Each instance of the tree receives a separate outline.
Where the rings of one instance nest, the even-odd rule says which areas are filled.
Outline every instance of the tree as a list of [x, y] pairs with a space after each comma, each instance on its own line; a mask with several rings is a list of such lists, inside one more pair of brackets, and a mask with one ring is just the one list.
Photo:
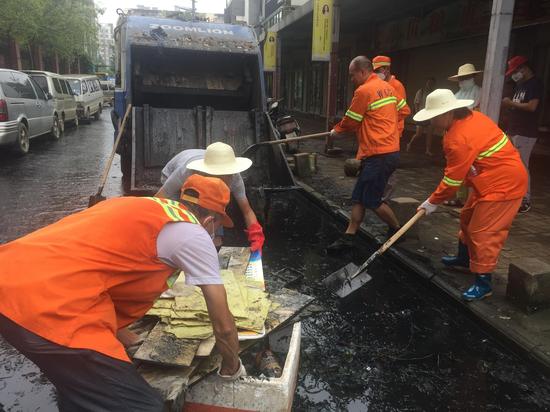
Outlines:
[[0, 36], [10, 38], [22, 43], [30, 43], [41, 46], [46, 50], [57, 53], [66, 58], [87, 57], [94, 60], [97, 53], [97, 38], [98, 30], [97, 15], [101, 12], [94, 4], [93, 0], [3, 0], [2, 11], [0, 15]]

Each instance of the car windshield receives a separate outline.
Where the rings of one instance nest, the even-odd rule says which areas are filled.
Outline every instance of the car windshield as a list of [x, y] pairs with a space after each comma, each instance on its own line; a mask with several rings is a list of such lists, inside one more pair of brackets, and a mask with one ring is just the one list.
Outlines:
[[76, 95], [80, 95], [81, 93], [81, 87], [80, 80], [73, 79], [69, 79], [68, 81], [74, 94]]

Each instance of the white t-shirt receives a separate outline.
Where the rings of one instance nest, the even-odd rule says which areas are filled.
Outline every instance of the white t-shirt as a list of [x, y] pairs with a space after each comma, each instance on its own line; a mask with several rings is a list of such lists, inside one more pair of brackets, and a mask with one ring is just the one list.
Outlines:
[[220, 274], [219, 262], [217, 252], [210, 236], [207, 232], [201, 225], [185, 222], [173, 222], [165, 225], [160, 232], [157, 238], [157, 255], [160, 260], [170, 266], [182, 270], [185, 274], [186, 284], [195, 285], [223, 284]]
[[[181, 152], [170, 160], [162, 170], [161, 175], [162, 190], [167, 198], [174, 200], [179, 200], [181, 188], [186, 179], [196, 172], [193, 170], [187, 169], [187, 165], [194, 160], [204, 159], [205, 153], [205, 149], [189, 149]], [[230, 191], [237, 200], [246, 198], [246, 189], [242, 178], [240, 174], [234, 174], [229, 185]]]

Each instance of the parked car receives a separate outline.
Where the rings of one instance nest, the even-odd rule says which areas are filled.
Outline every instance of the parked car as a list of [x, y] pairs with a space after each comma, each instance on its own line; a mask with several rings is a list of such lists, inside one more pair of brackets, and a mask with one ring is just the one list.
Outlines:
[[100, 80], [100, 85], [103, 92], [104, 97], [103, 100], [103, 104], [109, 104], [112, 108], [114, 105], [114, 97], [115, 85], [113, 82], [109, 81], [104, 81]]
[[6, 69], [0, 69], [0, 145], [13, 144], [20, 154], [27, 154], [30, 144], [30, 139], [43, 134], [49, 133], [53, 138], [58, 139], [61, 134], [59, 119], [54, 118], [54, 107], [51, 95], [45, 93], [39, 85], [26, 74], [18, 71]]
[[45, 92], [53, 95], [54, 114], [60, 121], [59, 123], [61, 131], [64, 133], [65, 123], [71, 122], [77, 127], [79, 122], [76, 109], [77, 107], [76, 101], [72, 89], [68, 83], [68, 81], [58, 74], [46, 71], [39, 71], [29, 70], [24, 72], [28, 74]]
[[83, 120], [90, 123], [92, 114], [97, 121], [102, 113], [103, 99], [103, 92], [100, 85], [99, 80], [96, 75], [63, 75], [64, 78], [67, 79], [75, 95], [75, 99], [77, 104], [77, 114], [80, 120]]

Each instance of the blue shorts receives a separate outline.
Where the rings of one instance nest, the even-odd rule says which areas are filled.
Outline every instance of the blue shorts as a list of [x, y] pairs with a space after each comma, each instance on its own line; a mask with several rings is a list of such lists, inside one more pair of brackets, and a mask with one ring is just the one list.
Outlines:
[[381, 205], [385, 187], [391, 175], [397, 168], [399, 160], [399, 152], [393, 152], [369, 157], [362, 160], [361, 165], [361, 171], [354, 188], [352, 195], [352, 202], [362, 204], [365, 208], [372, 209], [376, 209]]

